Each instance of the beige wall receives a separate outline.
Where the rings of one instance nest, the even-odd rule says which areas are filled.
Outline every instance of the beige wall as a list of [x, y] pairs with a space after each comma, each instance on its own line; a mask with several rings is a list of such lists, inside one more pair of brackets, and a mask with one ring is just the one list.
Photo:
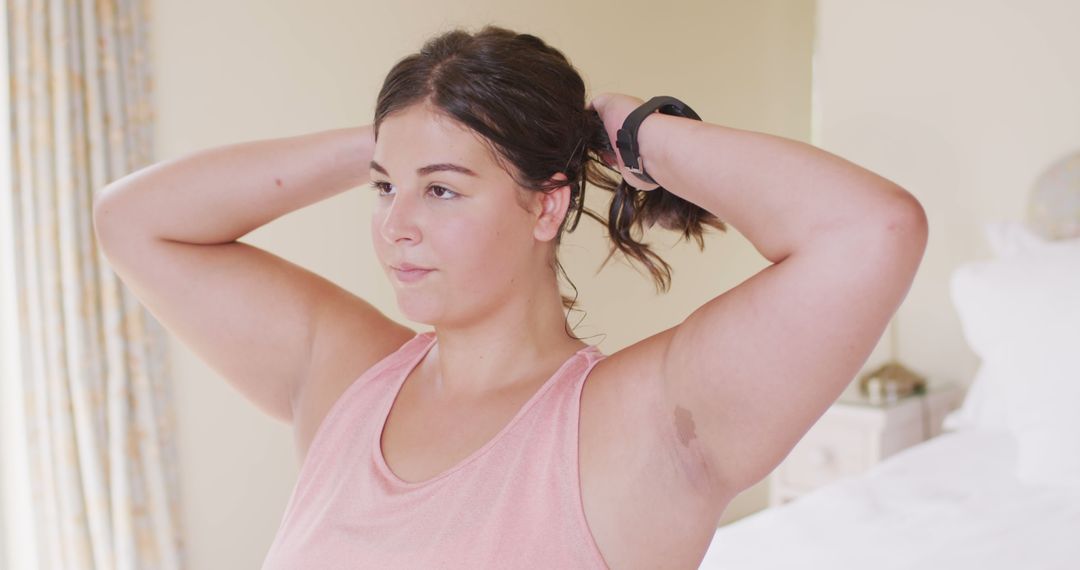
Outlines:
[[[585, 76], [590, 92], [623, 91], [645, 98], [663, 93], [685, 99], [708, 121], [810, 141], [812, 1], [694, 2], [665, 14], [652, 2], [416, 2], [311, 2], [298, 0], [214, 2], [155, 2], [153, 48], [156, 65], [157, 155], [159, 161], [202, 148], [243, 140], [283, 136], [370, 122], [381, 79], [397, 59], [419, 48], [425, 38], [457, 23], [475, 29], [488, 21], [536, 34], [563, 50]], [[179, 420], [184, 522], [192, 568], [253, 568], [260, 563], [272, 539], [298, 472], [290, 428], [263, 415], [181, 344], [172, 343]], [[705, 253], [660, 231], [648, 235], [675, 271], [672, 292], [656, 297], [651, 280], [626, 265], [614, 264], [593, 276], [607, 249], [600, 226], [584, 217], [576, 233], [564, 239], [563, 264], [580, 290], [579, 305], [589, 312], [576, 331], [608, 354], [681, 321], [697, 307], [768, 265], [737, 232], [708, 238]], [[243, 239], [320, 273], [370, 301], [391, 316], [403, 321], [367, 239], [371, 194], [359, 188], [283, 217]], [[724, 516], [727, 521], [765, 506], [764, 486], [757, 486], [739, 497]], [[591, 209], [605, 211], [606, 202], [589, 202]], [[404, 321], [424, 331], [427, 326]]]
[[980, 225], [989, 220], [1023, 220], [1028, 193], [1041, 171], [1065, 155], [1080, 149], [1080, 4], [1072, 0], [967, 0], [894, 2], [886, 0], [818, 0], [818, 30], [814, 69], [815, 99], [814, 143], [897, 182], [918, 197], [928, 214], [930, 237], [922, 265], [895, 323], [899, 360], [931, 379], [969, 385], [979, 361], [966, 345], [948, 293], [949, 275], [960, 263], [990, 256]]

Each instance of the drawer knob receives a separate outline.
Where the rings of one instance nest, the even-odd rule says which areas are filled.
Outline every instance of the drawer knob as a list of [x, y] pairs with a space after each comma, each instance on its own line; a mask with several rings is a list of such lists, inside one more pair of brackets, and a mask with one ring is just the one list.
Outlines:
[[809, 456], [810, 463], [816, 466], [823, 466], [833, 464], [833, 454], [826, 448], [818, 447], [813, 449]]

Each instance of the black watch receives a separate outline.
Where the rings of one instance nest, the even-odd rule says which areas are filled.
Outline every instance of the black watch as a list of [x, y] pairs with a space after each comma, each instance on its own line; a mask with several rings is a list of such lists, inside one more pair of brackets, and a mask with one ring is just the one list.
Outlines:
[[671, 96], [655, 96], [630, 113], [617, 133], [617, 145], [624, 163], [630, 171], [640, 178], [652, 184], [659, 184], [646, 173], [642, 159], [640, 158], [637, 140], [637, 133], [640, 125], [646, 117], [656, 111], [662, 114], [681, 116], [701, 121], [699, 115], [683, 102]]

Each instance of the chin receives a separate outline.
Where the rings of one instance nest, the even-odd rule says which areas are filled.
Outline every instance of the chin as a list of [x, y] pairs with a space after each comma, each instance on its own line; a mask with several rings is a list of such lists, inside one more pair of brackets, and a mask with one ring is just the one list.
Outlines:
[[430, 295], [425, 298], [415, 295], [403, 294], [399, 291], [398, 300], [398, 307], [403, 316], [409, 320], [418, 323], [431, 326], [441, 320], [442, 314], [442, 310], [440, 306], [433, 302]]

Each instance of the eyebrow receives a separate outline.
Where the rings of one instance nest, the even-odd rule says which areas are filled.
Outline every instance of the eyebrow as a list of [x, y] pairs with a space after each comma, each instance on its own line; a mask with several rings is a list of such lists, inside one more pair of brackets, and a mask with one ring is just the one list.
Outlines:
[[[478, 177], [476, 173], [470, 169], [463, 166], [451, 163], [438, 163], [421, 167], [416, 170], [417, 175], [422, 176], [439, 171], [451, 171], [471, 176]], [[370, 163], [370, 168], [384, 175], [390, 176], [386, 169], [375, 161], [373, 159]]]

